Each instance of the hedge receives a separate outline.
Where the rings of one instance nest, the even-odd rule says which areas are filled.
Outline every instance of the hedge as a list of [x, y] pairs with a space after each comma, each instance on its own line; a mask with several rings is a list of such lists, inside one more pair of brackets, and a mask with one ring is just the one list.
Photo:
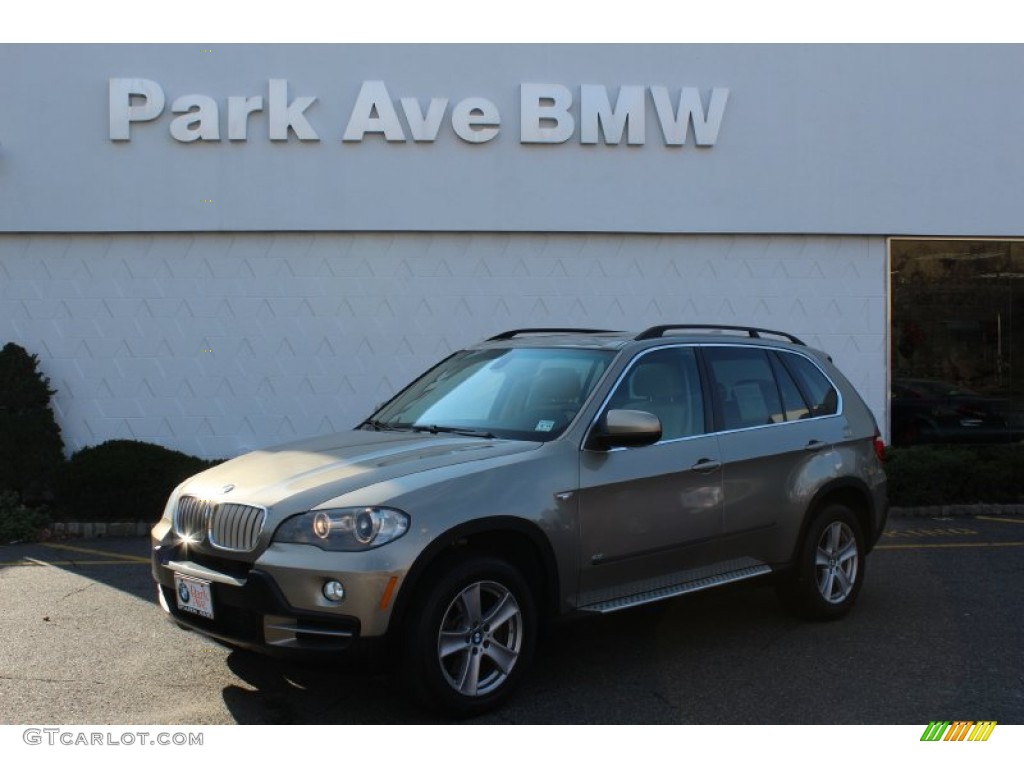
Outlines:
[[180, 482], [216, 463], [145, 442], [125, 440], [112, 440], [99, 445], [82, 449], [72, 455], [60, 474], [57, 485], [57, 506], [60, 517], [91, 522], [110, 522], [136, 520], [156, 522], [160, 517], [169, 495]]
[[932, 445], [888, 449], [886, 464], [890, 504], [895, 507], [933, 506], [959, 504], [1024, 504], [1024, 444], [1006, 445]]
[[28, 354], [25, 349], [12, 342], [0, 348], [0, 490], [15, 492], [20, 502], [33, 507], [47, 502], [52, 496], [52, 483], [64, 460], [63, 442], [50, 405], [50, 398], [55, 392], [49, 388], [49, 380], [38, 371], [38, 356]]

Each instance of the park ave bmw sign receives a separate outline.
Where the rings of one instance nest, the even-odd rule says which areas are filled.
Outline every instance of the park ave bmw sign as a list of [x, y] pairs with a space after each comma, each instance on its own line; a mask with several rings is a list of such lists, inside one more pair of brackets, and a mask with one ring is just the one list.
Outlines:
[[[266, 119], [268, 140], [318, 142], [322, 132], [332, 140], [356, 144], [372, 136], [390, 143], [433, 143], [449, 132], [469, 144], [486, 144], [499, 136], [504, 126], [497, 103], [486, 97], [467, 97], [452, 103], [444, 97], [393, 96], [385, 81], [363, 81], [343, 127], [316, 125], [313, 116], [306, 113], [318, 98], [314, 95], [290, 95], [287, 79], [268, 79], [266, 94], [213, 96], [194, 92], [174, 97], [167, 115], [168, 95], [157, 81], [141, 78], [110, 78], [109, 83], [109, 139], [130, 142], [139, 123], [165, 122], [172, 138], [179, 142], [247, 142], [253, 121]], [[728, 88], [668, 87], [660, 85], [621, 85], [617, 89], [591, 84], [579, 85], [578, 96], [566, 85], [547, 83], [520, 83], [518, 142], [525, 144], [562, 144], [575, 138], [583, 145], [645, 145], [650, 134], [659, 136], [665, 147], [685, 147], [689, 135], [696, 147], [713, 147], [716, 143], [729, 95]], [[658, 129], [648, 127], [648, 105], [652, 106]], [[227, 131], [222, 131], [225, 113]]]

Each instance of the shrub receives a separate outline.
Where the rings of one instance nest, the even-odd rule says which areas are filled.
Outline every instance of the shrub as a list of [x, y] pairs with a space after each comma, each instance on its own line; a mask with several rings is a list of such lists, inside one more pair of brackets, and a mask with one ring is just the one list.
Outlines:
[[124, 440], [114, 440], [76, 452], [66, 464], [58, 483], [58, 502], [62, 515], [85, 521], [103, 522], [124, 521], [154, 521], [159, 518], [170, 493], [184, 479], [217, 463], [144, 442]]
[[6, 490], [0, 490], [0, 545], [19, 541], [36, 539], [39, 533], [49, 522], [49, 516], [46, 508], [31, 508], [22, 503], [17, 493]]
[[63, 442], [50, 405], [50, 398], [55, 392], [49, 388], [49, 380], [37, 370], [38, 359], [16, 344], [8, 343], [0, 351], [0, 487], [15, 492], [21, 500], [31, 505], [49, 499], [52, 495], [52, 482], [64, 461]]
[[982, 503], [991, 504], [1014, 504], [1024, 502], [1024, 445], [937, 445], [888, 449], [886, 467], [890, 502], [892, 506], [900, 507]]

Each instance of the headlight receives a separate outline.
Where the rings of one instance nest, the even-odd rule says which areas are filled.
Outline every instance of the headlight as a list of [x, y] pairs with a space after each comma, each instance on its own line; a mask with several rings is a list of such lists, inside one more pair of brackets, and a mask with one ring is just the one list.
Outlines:
[[338, 551], [362, 551], [381, 546], [400, 537], [409, 529], [409, 518], [405, 513], [391, 508], [363, 507], [308, 512], [286, 519], [274, 534], [274, 542], [311, 544], [325, 550]]

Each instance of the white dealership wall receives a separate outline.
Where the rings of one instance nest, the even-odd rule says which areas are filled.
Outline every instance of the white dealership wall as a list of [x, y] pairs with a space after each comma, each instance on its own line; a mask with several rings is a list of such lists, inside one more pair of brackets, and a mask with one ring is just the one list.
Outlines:
[[564, 325], [639, 328], [669, 321], [747, 323], [786, 328], [831, 351], [878, 406], [884, 391], [885, 309], [884, 241], [865, 237], [572, 235], [393, 233], [138, 234], [0, 236], [0, 277], [4, 282], [0, 335], [37, 353], [52, 382], [65, 440], [74, 448], [115, 437], [146, 440], [207, 456], [223, 456], [293, 438], [351, 427], [400, 386], [453, 349], [509, 327]]
[[[147, 440], [206, 456], [225, 456], [290, 438], [349, 427], [403, 383], [451, 349], [509, 327], [558, 324], [639, 328], [666, 322], [746, 323], [784, 329], [830, 351], [885, 422], [888, 306], [886, 236], [1018, 236], [1024, 105], [1018, 86], [1024, 48], [1007, 46], [167, 46], [0, 46], [0, 220], [0, 342], [15, 341], [38, 355], [57, 392], [55, 401], [69, 451], [115, 437]], [[694, 110], [684, 135], [671, 129], [681, 102]]]

